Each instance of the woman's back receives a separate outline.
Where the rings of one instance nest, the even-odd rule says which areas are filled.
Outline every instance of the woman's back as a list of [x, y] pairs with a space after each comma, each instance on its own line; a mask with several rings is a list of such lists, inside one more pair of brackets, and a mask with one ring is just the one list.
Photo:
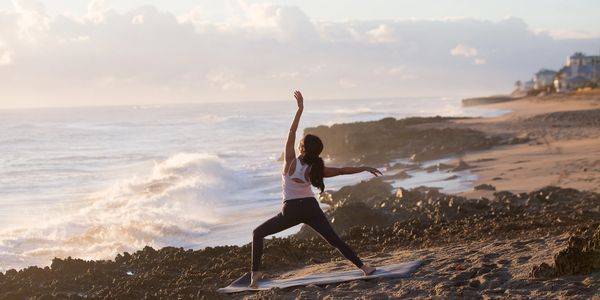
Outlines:
[[289, 171], [282, 175], [282, 193], [283, 201], [287, 200], [310, 197], [314, 197], [314, 192], [312, 191], [311, 184], [307, 176], [310, 166], [307, 164], [302, 164], [301, 160], [295, 157], [295, 161], [292, 162], [290, 168], [295, 168], [290, 176]]

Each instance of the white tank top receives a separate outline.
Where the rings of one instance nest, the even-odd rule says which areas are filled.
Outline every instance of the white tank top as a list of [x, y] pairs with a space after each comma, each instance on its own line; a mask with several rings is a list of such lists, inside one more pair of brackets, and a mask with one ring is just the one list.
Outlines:
[[[306, 170], [310, 167], [308, 164], [302, 165], [301, 161], [297, 158], [295, 158], [295, 169], [292, 175], [282, 174], [282, 191], [283, 201], [293, 199], [312, 197], [314, 197], [314, 193], [311, 187], [311, 183], [305, 179], [304, 174], [305, 176]], [[301, 180], [302, 183], [294, 181], [293, 179]]]

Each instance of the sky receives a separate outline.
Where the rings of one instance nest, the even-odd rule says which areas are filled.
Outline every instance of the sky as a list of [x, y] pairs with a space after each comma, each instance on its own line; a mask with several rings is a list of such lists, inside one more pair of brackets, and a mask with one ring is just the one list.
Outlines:
[[296, 0], [292, 1], [154, 0], [45, 0], [1, 0], [0, 5], [0, 108], [97, 105], [124, 105], [229, 101], [267, 101], [288, 99], [293, 89], [302, 89], [308, 97], [320, 99], [440, 96], [475, 96], [510, 92], [515, 80], [526, 80], [540, 68], [560, 69], [569, 54], [579, 51], [597, 55], [600, 50], [600, 1], [538, 1], [424, 0], [418, 1]]

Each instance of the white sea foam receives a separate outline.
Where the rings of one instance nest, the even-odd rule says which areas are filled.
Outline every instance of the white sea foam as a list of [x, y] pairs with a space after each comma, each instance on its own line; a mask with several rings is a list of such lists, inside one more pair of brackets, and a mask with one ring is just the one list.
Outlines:
[[214, 123], [220, 123], [235, 120], [245, 119], [246, 117], [242, 115], [238, 114], [230, 115], [215, 115], [209, 114], [211, 115], [205, 115], [197, 119], [201, 122]]
[[375, 113], [371, 108], [365, 107], [356, 107], [358, 108], [344, 109], [338, 109], [334, 110], [334, 114], [353, 115], [366, 114]]
[[236, 174], [231, 170], [223, 166], [222, 161], [214, 155], [199, 153], [180, 153], [156, 163], [148, 175], [135, 176], [129, 179], [118, 182], [106, 189], [90, 194], [82, 207], [73, 211], [67, 211], [44, 220], [34, 220], [30, 226], [0, 231], [0, 254], [1, 268], [24, 267], [23, 262], [47, 265], [53, 257], [73, 256], [88, 259], [99, 259], [112, 258], [117, 252], [138, 250], [146, 245], [157, 246], [193, 244], [210, 230], [210, 226], [219, 223], [220, 216], [214, 210], [215, 202], [223, 198], [228, 182], [235, 181]]

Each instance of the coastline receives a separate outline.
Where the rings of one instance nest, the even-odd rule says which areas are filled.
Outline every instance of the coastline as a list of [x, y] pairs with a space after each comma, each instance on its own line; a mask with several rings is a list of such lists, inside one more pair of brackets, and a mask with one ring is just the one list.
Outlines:
[[[499, 109], [509, 109], [512, 113], [492, 118], [456, 119], [408, 125], [432, 133], [442, 129], [444, 134], [451, 132], [472, 134], [471, 147], [449, 147], [449, 141], [444, 141], [444, 147], [418, 154], [425, 160], [451, 154], [461, 158], [448, 164], [456, 168], [462, 159], [477, 177], [476, 184], [492, 184], [496, 190], [479, 190], [439, 196], [430, 190], [414, 193], [414, 202], [406, 208], [406, 216], [399, 217], [396, 211], [392, 214], [390, 207], [401, 209], [385, 201], [404, 198], [394, 189], [387, 190], [384, 185], [349, 187], [350, 191], [363, 190], [376, 196], [367, 201], [368, 205], [359, 209], [351, 206], [353, 212], [374, 212], [373, 219], [381, 220], [379, 213], [390, 218], [390, 224], [373, 223], [359, 228], [351, 222], [341, 227], [344, 237], [360, 251], [365, 260], [379, 265], [426, 257], [430, 262], [415, 274], [415, 278], [403, 280], [380, 280], [262, 292], [256, 294], [242, 293], [233, 297], [252, 297], [283, 298], [332, 296], [353, 298], [359, 295], [371, 297], [470, 297], [486, 293], [492, 296], [540, 297], [569, 296], [583, 298], [597, 294], [598, 276], [576, 275], [545, 281], [531, 275], [532, 268], [552, 261], [554, 255], [566, 246], [570, 235], [579, 225], [594, 228], [594, 220], [600, 212], [593, 211], [595, 203], [600, 205], [598, 194], [600, 183], [600, 127], [579, 116], [551, 115], [557, 112], [593, 111], [600, 108], [600, 95], [592, 94], [527, 98], [492, 105]], [[85, 262], [80, 260], [56, 259], [50, 268], [28, 268], [18, 272], [10, 270], [0, 276], [0, 287], [9, 287], [4, 297], [34, 295], [114, 297], [221, 297], [213, 291], [243, 274], [249, 263], [249, 244], [241, 246], [210, 247], [196, 251], [167, 247], [157, 251], [147, 247], [133, 254], [119, 254], [114, 261]], [[429, 201], [433, 210], [447, 196], [470, 208], [481, 196], [492, 200], [488, 206], [514, 217], [513, 213], [493, 206], [504, 198], [494, 195], [498, 191], [511, 192], [503, 196], [516, 201], [518, 193], [531, 193], [529, 200], [536, 193], [564, 194], [591, 210], [592, 215], [581, 215], [577, 218], [562, 220], [563, 224], [538, 216], [550, 224], [530, 224], [519, 229], [497, 229], [497, 235], [487, 236], [483, 235], [496, 220], [497, 216], [488, 216], [491, 221], [489, 228], [468, 229], [448, 214], [437, 215], [416, 209], [418, 201]], [[293, 236], [273, 239], [266, 243], [265, 261], [273, 276], [289, 277], [312, 273], [350, 269], [349, 265], [332, 249], [317, 238], [299, 239]], [[440, 237], [427, 232], [427, 225], [409, 223], [413, 213], [431, 218], [430, 228], [455, 228], [455, 236], [442, 241]], [[340, 218], [351, 203], [348, 195], [336, 197], [338, 190], [329, 203], [333, 208], [327, 215]], [[569, 194], [568, 190], [542, 190], [549, 185], [588, 191]], [[386, 154], [379, 153], [363, 161], [385, 161]], [[46, 282], [34, 288], [26, 286], [28, 278]], [[402, 239], [401, 228], [412, 228], [416, 231]], [[398, 167], [394, 174], [415, 167], [408, 165]], [[460, 240], [468, 230], [474, 231], [474, 237]], [[548, 211], [566, 219], [555, 207]], [[479, 224], [465, 215], [466, 224]], [[387, 234], [388, 241], [374, 239]], [[504, 233], [514, 233], [513, 238], [507, 238]], [[447, 207], [442, 207], [442, 212], [453, 211]], [[568, 287], [562, 292], [554, 287]], [[484, 134], [475, 134], [472, 129]]]
[[[598, 124], [600, 115], [597, 111], [600, 107], [600, 92], [579, 94], [553, 95], [542, 97], [529, 97], [507, 103], [489, 104], [498, 109], [510, 109], [511, 113], [498, 117], [479, 120], [466, 120], [458, 122], [493, 134], [502, 129], [521, 136], [526, 136], [532, 140], [528, 143], [518, 145], [502, 146], [486, 151], [475, 151], [466, 153], [463, 160], [475, 167], [471, 170], [479, 177], [474, 185], [491, 184], [498, 190], [505, 190], [513, 192], [524, 192], [550, 185], [600, 192], [600, 132]], [[471, 191], [460, 194], [469, 197], [489, 196], [491, 191]]]

